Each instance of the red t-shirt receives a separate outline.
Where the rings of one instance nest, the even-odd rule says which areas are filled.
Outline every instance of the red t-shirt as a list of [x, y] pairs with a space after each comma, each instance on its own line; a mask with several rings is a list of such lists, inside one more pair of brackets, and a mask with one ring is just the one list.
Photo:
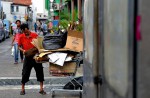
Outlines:
[[37, 38], [38, 35], [36, 33], [32, 32], [31, 32], [29, 37], [26, 37], [25, 34], [21, 34], [19, 39], [18, 44], [20, 47], [21, 45], [24, 50], [28, 50], [34, 47], [35, 46], [31, 43], [33, 39]]

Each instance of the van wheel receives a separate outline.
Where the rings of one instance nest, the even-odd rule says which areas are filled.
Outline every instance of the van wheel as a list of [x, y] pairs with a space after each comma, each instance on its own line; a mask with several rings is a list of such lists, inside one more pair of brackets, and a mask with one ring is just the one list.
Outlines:
[[4, 37], [2, 40], [3, 42], [5, 39], [5, 34]]
[[8, 38], [10, 38], [10, 33], [9, 31], [7, 39]]
[[9, 34], [7, 38], [10, 38], [10, 36]]

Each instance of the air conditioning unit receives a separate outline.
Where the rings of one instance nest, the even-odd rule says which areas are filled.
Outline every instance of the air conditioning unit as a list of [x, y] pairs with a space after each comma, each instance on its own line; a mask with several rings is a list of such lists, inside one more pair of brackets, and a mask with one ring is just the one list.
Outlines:
[[55, 10], [59, 10], [60, 8], [60, 4], [58, 3], [53, 3], [52, 8]]

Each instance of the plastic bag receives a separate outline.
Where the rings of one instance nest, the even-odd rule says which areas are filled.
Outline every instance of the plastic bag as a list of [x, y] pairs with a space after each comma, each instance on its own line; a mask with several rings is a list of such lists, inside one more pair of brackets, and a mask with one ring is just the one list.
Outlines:
[[11, 55], [14, 56], [14, 46], [12, 46], [11, 51]]
[[67, 31], [63, 32], [59, 31], [57, 31], [52, 34], [50, 33], [45, 35], [42, 43], [44, 49], [49, 50], [57, 49], [62, 48], [66, 45], [67, 35]]

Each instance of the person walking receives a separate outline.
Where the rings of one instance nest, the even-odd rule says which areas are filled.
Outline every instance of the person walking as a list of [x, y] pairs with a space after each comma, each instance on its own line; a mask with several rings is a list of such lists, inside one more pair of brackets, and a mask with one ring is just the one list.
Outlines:
[[41, 32], [41, 25], [42, 25], [41, 21], [37, 21], [37, 31], [39, 36]]
[[[42, 63], [36, 63], [35, 59], [33, 59], [33, 56], [28, 56], [30, 57], [25, 56], [24, 63], [23, 62], [22, 78], [22, 82], [21, 80], [22, 85], [22, 89], [20, 93], [20, 95], [25, 95], [25, 83], [29, 81], [30, 73], [31, 73], [31, 69], [34, 67], [36, 73], [37, 81], [41, 82], [40, 83], [40, 89], [39, 93], [43, 95], [47, 94], [46, 93], [43, 89], [43, 86], [44, 76]], [[29, 50], [35, 48], [33, 44], [31, 44], [31, 41], [39, 36], [34, 32], [31, 32], [29, 29], [28, 25], [26, 24], [22, 24], [21, 27], [21, 29], [23, 33], [20, 37], [19, 41], [18, 45], [19, 43], [19, 49], [25, 54], [27, 53], [25, 52], [31, 51]]]
[[35, 21], [34, 25], [34, 29], [36, 33], [37, 31], [37, 23]]
[[13, 34], [12, 43], [11, 43], [13, 47], [14, 45], [14, 62], [15, 60], [14, 64], [18, 64], [18, 59], [19, 51], [20, 53], [21, 62], [23, 62], [23, 53], [20, 51], [18, 50], [18, 41], [21, 34], [22, 33], [20, 28], [21, 22], [22, 21], [18, 20], [16, 22], [16, 26], [17, 26], [15, 30], [14, 28]]
[[48, 29], [52, 29], [53, 28], [53, 24], [51, 20], [48, 25]]

